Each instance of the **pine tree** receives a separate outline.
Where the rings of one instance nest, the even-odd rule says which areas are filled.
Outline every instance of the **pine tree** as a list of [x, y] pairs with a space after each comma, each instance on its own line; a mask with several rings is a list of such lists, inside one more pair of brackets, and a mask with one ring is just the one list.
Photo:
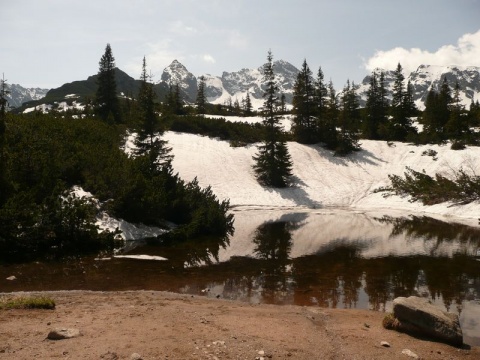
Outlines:
[[386, 97], [385, 76], [383, 72], [378, 76], [375, 70], [370, 77], [369, 88], [367, 92], [367, 98], [365, 110], [365, 117], [363, 121], [362, 132], [363, 130], [363, 137], [370, 139], [377, 140], [384, 139], [388, 133], [387, 126], [387, 119], [388, 101]]
[[275, 79], [272, 51], [268, 51], [267, 62], [263, 68], [263, 78], [266, 88], [263, 95], [264, 101], [262, 110], [263, 122], [266, 129], [266, 138], [264, 144], [258, 146], [258, 152], [253, 158], [255, 162], [253, 168], [257, 179], [262, 185], [274, 187], [285, 187], [289, 185], [289, 179], [291, 175], [292, 165], [286, 142], [283, 138], [283, 134], [280, 125], [280, 117], [277, 113], [278, 107], [278, 98], [277, 94], [278, 88]]
[[356, 94], [355, 84], [347, 81], [347, 83], [342, 92], [341, 109], [338, 126], [340, 130], [337, 136], [337, 144], [335, 148], [335, 154], [343, 156], [360, 149], [358, 141], [359, 108], [359, 103]]
[[311, 144], [318, 142], [317, 132], [317, 123], [315, 115], [315, 92], [314, 83], [311, 72], [305, 59], [302, 68], [298, 74], [294, 87], [293, 100], [292, 104], [293, 106], [293, 132], [294, 138], [298, 143]]
[[391, 125], [388, 131], [387, 139], [393, 140], [404, 141], [407, 139], [408, 135], [415, 132], [410, 118], [410, 114], [412, 111], [411, 106], [412, 108], [411, 88], [407, 86], [407, 92], [404, 88], [404, 79], [403, 70], [399, 62], [394, 73], [394, 82], [390, 112], [391, 118], [390, 125]]
[[206, 102], [205, 87], [206, 85], [204, 76], [202, 76], [198, 79], [200, 80], [198, 86], [197, 96], [196, 100], [197, 114], [205, 114], [206, 110], [206, 106], [207, 100]]
[[251, 99], [249, 93], [249, 91], [248, 90], [246, 96], [245, 101], [244, 112], [245, 116], [251, 116], [252, 114], [253, 107], [252, 106]]
[[468, 117], [464, 113], [464, 107], [461, 101], [460, 94], [460, 88], [458, 80], [455, 85], [453, 95], [450, 106], [450, 110], [449, 119], [445, 126], [447, 137], [457, 143], [463, 141], [467, 140], [470, 136], [470, 128], [468, 122], [467, 123]]
[[6, 125], [7, 109], [8, 105], [7, 96], [9, 93], [6, 81], [3, 75], [0, 81], [0, 207], [4, 203], [7, 198], [7, 190], [6, 167], [6, 152], [5, 148], [6, 144], [5, 141]]
[[327, 96], [325, 99], [325, 113], [324, 120], [320, 129], [320, 138], [323, 143], [330, 149], [336, 149], [338, 142], [338, 136], [336, 128], [339, 121], [339, 109], [337, 97], [335, 89], [332, 81], [330, 80], [327, 87]]
[[173, 85], [171, 84], [170, 83], [169, 92], [166, 97], [166, 107], [165, 111], [168, 113], [176, 115], [182, 115], [184, 114], [183, 103], [183, 99], [180, 90], [179, 84], [177, 83]]
[[137, 155], [148, 157], [148, 171], [151, 175], [157, 173], [165, 167], [169, 167], [173, 158], [170, 154], [171, 148], [167, 147], [167, 141], [160, 138], [162, 131], [157, 113], [155, 109], [155, 94], [152, 83], [150, 81], [151, 77], [147, 73], [145, 57], [143, 57], [142, 72], [140, 77], [141, 83], [138, 98], [140, 125], [135, 143], [137, 148]]
[[97, 89], [95, 102], [96, 106], [96, 112], [103, 121], [121, 123], [121, 117], [119, 103], [117, 93], [115, 75], [115, 60], [113, 56], [110, 44], [107, 44], [105, 51], [99, 62], [99, 69], [97, 83], [98, 87]]

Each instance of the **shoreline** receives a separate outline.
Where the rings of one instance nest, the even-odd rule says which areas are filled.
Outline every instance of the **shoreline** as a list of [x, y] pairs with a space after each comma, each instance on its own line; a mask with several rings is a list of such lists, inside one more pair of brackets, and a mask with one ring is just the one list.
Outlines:
[[[280, 305], [251, 304], [235, 301], [157, 291], [138, 290], [113, 292], [73, 290], [69, 291], [26, 292], [7, 293], [9, 295], [32, 295], [39, 294], [52, 297], [56, 303], [56, 310], [0, 310], [0, 358], [29, 359], [33, 358], [46, 359], [54, 358], [75, 359], [130, 359], [135, 352], [145, 359], [268, 359], [404, 359], [409, 358], [401, 351], [408, 349], [422, 359], [459, 359], [480, 357], [480, 346], [457, 348], [444, 344], [414, 337], [383, 328], [381, 323], [385, 314], [369, 310], [321, 308], [292, 305]], [[55, 327], [76, 328], [82, 333], [81, 337], [58, 341], [46, 340], [48, 332]], [[380, 346], [382, 341], [388, 342], [390, 347]]]

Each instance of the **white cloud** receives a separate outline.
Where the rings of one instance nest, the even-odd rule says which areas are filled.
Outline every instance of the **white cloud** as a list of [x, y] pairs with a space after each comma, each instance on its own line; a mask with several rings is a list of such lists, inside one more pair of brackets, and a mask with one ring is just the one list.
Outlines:
[[182, 21], [178, 20], [173, 22], [169, 24], [169, 32], [170, 32], [177, 35], [188, 36], [192, 35], [197, 33], [199, 31], [197, 29], [191, 26], [185, 25]]
[[204, 54], [202, 57], [202, 59], [205, 63], [214, 64], [216, 63], [216, 60], [209, 54]]
[[248, 46], [248, 39], [238, 31], [234, 30], [229, 32], [228, 37], [228, 45], [233, 48], [241, 50], [245, 50]]
[[399, 62], [404, 69], [405, 73], [409, 73], [417, 69], [419, 65], [425, 64], [430, 65], [437, 65], [480, 66], [480, 30], [472, 34], [468, 33], [463, 35], [458, 41], [456, 45], [444, 45], [434, 52], [431, 52], [417, 48], [406, 49], [399, 47], [385, 51], [378, 51], [364, 63], [365, 68], [370, 71], [379, 68], [390, 70], [394, 70]]
[[[174, 60], [183, 61], [185, 57], [182, 52], [173, 50], [171, 45], [172, 41], [168, 39], [165, 39], [160, 42], [154, 43], [149, 43], [145, 45], [145, 55], [147, 66], [147, 70], [152, 72], [154, 82], [160, 81], [160, 77], [165, 67], [167, 67]], [[141, 71], [143, 56], [144, 55], [134, 58], [128, 63], [125, 66], [127, 73], [136, 78], [139, 78]]]

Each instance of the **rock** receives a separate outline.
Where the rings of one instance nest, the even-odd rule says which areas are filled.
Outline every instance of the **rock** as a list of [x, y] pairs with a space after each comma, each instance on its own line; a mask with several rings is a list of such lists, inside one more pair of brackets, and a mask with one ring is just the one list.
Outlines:
[[393, 315], [398, 321], [396, 325], [396, 329], [407, 333], [411, 333], [415, 335], [425, 335], [434, 339], [456, 346], [461, 346], [463, 343], [463, 335], [460, 327], [458, 315], [446, 312], [434, 305], [430, 303], [427, 299], [414, 296], [408, 298], [400, 297], [393, 300]]
[[80, 331], [78, 329], [68, 328], [57, 328], [55, 329], [50, 331], [47, 337], [48, 339], [53, 340], [57, 340], [68, 339], [77, 337], [81, 335]]
[[119, 356], [114, 352], [110, 352], [110, 351], [105, 354], [101, 355], [100, 358], [104, 360], [118, 360], [119, 358]]
[[418, 359], [418, 355], [413, 352], [412, 351], [408, 349], [404, 349], [403, 351], [402, 349], [402, 354], [406, 355], [413, 358]]
[[383, 340], [380, 344], [381, 346], [386, 347], [390, 347], [390, 344], [388, 342], [384, 341]]
[[260, 350], [259, 352], [258, 350], [258, 355], [263, 356], [265, 355], [265, 351], [264, 350]]
[[143, 359], [141, 355], [137, 353], [133, 353], [130, 357], [131, 360], [143, 360]]
[[12, 275], [12, 276], [7, 277], [6, 280], [13, 281], [17, 279], [16, 277]]

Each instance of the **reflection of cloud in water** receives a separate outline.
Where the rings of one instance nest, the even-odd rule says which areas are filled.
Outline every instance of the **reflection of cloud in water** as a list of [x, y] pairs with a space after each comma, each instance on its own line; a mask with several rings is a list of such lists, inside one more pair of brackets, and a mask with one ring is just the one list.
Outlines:
[[[252, 242], [256, 229], [264, 223], [273, 222], [290, 222], [295, 225], [292, 231], [292, 246], [290, 257], [295, 258], [324, 251], [331, 248], [338, 239], [342, 239], [342, 244], [360, 248], [359, 255], [365, 258], [372, 258], [390, 256], [409, 256], [413, 255], [444, 256], [451, 257], [456, 253], [474, 254], [476, 250], [476, 244], [448, 238], [448, 234], [439, 236], [446, 241], [440, 241], [421, 235], [416, 236], [410, 232], [404, 231], [396, 224], [395, 230], [393, 223], [363, 214], [349, 211], [332, 211], [324, 210], [312, 212], [297, 212], [293, 213], [268, 210], [235, 212], [235, 225], [236, 231], [227, 249], [221, 251], [219, 257], [220, 261], [226, 261], [233, 256], [252, 256], [255, 246]], [[449, 228], [449, 223], [440, 222], [444, 227]]]
[[471, 345], [480, 346], [480, 301], [465, 301], [463, 304], [463, 308], [462, 313], [460, 317], [461, 326], [463, 333], [465, 342]]

